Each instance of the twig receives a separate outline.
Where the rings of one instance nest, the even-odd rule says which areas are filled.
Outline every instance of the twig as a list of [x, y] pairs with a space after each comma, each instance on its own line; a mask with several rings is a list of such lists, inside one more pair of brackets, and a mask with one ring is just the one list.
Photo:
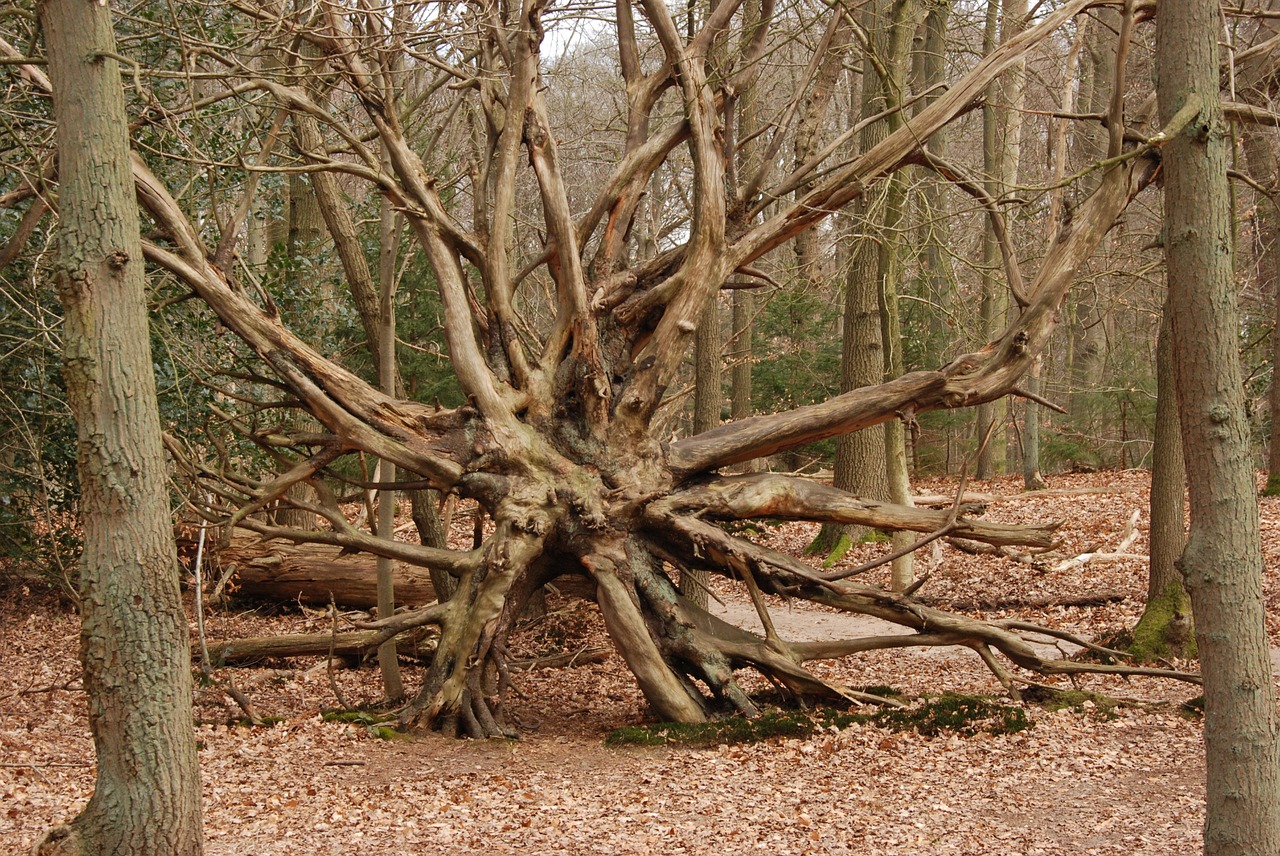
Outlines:
[[1064, 415], [1068, 415], [1068, 411], [1063, 407], [1037, 394], [1023, 388], [1015, 386], [1012, 390], [1012, 394], [1025, 398], [1049, 409]]
[[[201, 670], [206, 674], [210, 673], [211, 667], [210, 655], [208, 649], [203, 610], [203, 582], [202, 569], [207, 532], [208, 522], [203, 519], [201, 521], [194, 564], [195, 586], [195, 601], [198, 635], [201, 654]], [[211, 502], [211, 498], [206, 497], [206, 503]]]
[[223, 689], [236, 703], [245, 714], [253, 726], [261, 726], [265, 723], [247, 696], [236, 687], [232, 678], [228, 676]]
[[576, 651], [564, 654], [509, 661], [505, 664], [505, 668], [526, 671], [538, 668], [551, 668], [570, 667], [601, 662], [608, 657], [613, 649], [605, 647], [590, 647], [584, 646]]
[[334, 668], [334, 645], [336, 640], [338, 625], [338, 614], [335, 602], [331, 593], [331, 600], [329, 609], [332, 620], [330, 646], [326, 662], [326, 671], [330, 685], [339, 704], [345, 711], [349, 711], [353, 708], [348, 704], [337, 683]]

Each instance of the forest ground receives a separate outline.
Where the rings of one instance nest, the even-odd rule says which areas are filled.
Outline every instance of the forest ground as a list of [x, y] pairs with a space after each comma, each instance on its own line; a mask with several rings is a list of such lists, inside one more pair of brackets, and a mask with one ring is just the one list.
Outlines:
[[[609, 748], [603, 738], [616, 727], [648, 721], [646, 707], [618, 656], [599, 663], [519, 673], [509, 708], [528, 730], [519, 741], [459, 741], [434, 737], [381, 740], [365, 725], [323, 721], [321, 711], [339, 707], [324, 660], [297, 659], [214, 673], [233, 682], [274, 725], [255, 728], [237, 724], [242, 712], [214, 685], [196, 690], [208, 856], [410, 853], [665, 854], [1188, 854], [1200, 851], [1204, 767], [1199, 721], [1179, 706], [1197, 694], [1194, 686], [1148, 679], [1085, 678], [1082, 688], [1133, 701], [1109, 712], [1091, 703], [1057, 711], [1028, 707], [1034, 727], [1017, 733], [931, 736], [866, 724], [738, 746]], [[73, 817], [91, 794], [93, 753], [76, 659], [78, 624], [73, 610], [39, 585], [0, 586], [0, 853], [25, 853], [44, 827]], [[919, 556], [920, 571], [933, 571], [921, 597], [986, 617], [1018, 617], [1095, 637], [1133, 624], [1141, 610], [1147, 564], [1141, 559], [1091, 563], [1058, 571], [993, 557], [968, 555], [948, 546]], [[967, 490], [1000, 494], [986, 518], [1014, 522], [1062, 520], [1063, 554], [1114, 546], [1133, 511], [1140, 511], [1139, 537], [1128, 552], [1145, 555], [1148, 481], [1145, 471], [1052, 477], [1049, 493], [1019, 499], [1017, 478], [971, 483]], [[885, 684], [912, 696], [953, 691], [998, 696], [1001, 689], [974, 653], [966, 649], [914, 649], [874, 653], [814, 667], [857, 688]], [[551, 597], [548, 617], [521, 634], [514, 647], [528, 656], [605, 643], [601, 623], [590, 604]], [[206, 614], [210, 639], [326, 629], [329, 621], [320, 611], [241, 604]], [[859, 635], [862, 622], [807, 604], [776, 602], [772, 612], [783, 636]], [[1280, 645], [1280, 500], [1262, 500], [1269, 637]], [[377, 703], [382, 690], [375, 666], [333, 673], [347, 704]], [[764, 527], [769, 545], [798, 555], [816, 530], [810, 525]], [[718, 580], [721, 614], [751, 618], [745, 595]], [[1122, 593], [1123, 599], [1092, 607], [1042, 605], [1047, 601], [1096, 593]], [[955, 485], [936, 480], [915, 485], [918, 493], [944, 492]], [[854, 550], [842, 564], [857, 564], [878, 549], [870, 544]], [[406, 682], [413, 688], [421, 669], [407, 665]]]

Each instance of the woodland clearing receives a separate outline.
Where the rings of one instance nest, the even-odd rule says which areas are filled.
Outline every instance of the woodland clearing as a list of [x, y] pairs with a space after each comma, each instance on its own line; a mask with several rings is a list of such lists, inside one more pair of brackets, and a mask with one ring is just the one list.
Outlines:
[[[1078, 688], [1128, 701], [1113, 710], [1087, 699], [1058, 711], [1030, 704], [1032, 728], [1014, 733], [923, 734], [866, 723], [742, 745], [610, 747], [603, 742], [613, 728], [651, 721], [643, 698], [619, 656], [598, 663], [518, 673], [509, 710], [525, 728], [521, 740], [462, 741], [435, 736], [385, 739], [362, 723], [326, 721], [321, 712], [340, 707], [323, 659], [293, 659], [213, 672], [221, 685], [231, 680], [274, 725], [254, 728], [237, 723], [244, 715], [215, 684], [196, 688], [207, 854], [472, 853], [595, 853], [1104, 854], [1199, 853], [1203, 819], [1204, 765], [1199, 719], [1182, 708], [1196, 689], [1168, 680], [1078, 675]], [[73, 610], [33, 584], [0, 591], [0, 853], [23, 853], [47, 826], [74, 817], [92, 792], [93, 756], [76, 658], [78, 623]], [[966, 554], [949, 545], [920, 555], [920, 570], [933, 574], [918, 596], [983, 618], [1014, 617], [1096, 637], [1135, 623], [1145, 591], [1145, 559], [1098, 561], [1062, 568]], [[996, 494], [983, 519], [1007, 522], [1062, 520], [1060, 552], [1068, 556], [1113, 546], [1133, 512], [1139, 510], [1138, 539], [1127, 551], [1141, 557], [1146, 551], [1148, 473], [1127, 471], [1053, 477], [1048, 492], [1019, 498], [1020, 479], [970, 483], [966, 490]], [[947, 691], [999, 697], [1003, 690], [971, 650], [946, 648], [879, 651], [815, 665], [822, 676], [857, 687], [890, 686], [910, 698]], [[527, 657], [609, 644], [592, 604], [552, 596], [547, 617], [512, 640]], [[237, 605], [205, 615], [210, 639], [325, 630], [329, 618], [314, 610]], [[1280, 645], [1280, 498], [1261, 499], [1269, 639]], [[829, 638], [852, 619], [806, 602], [769, 600], [780, 634], [798, 639], [815, 626]], [[376, 665], [334, 671], [334, 681], [350, 706], [376, 704], [382, 692]], [[761, 537], [773, 548], [799, 556], [817, 526], [790, 523], [766, 527]], [[750, 614], [727, 584], [713, 583], [721, 616]], [[1099, 593], [1123, 597], [1093, 607], [1054, 604]], [[863, 544], [841, 561], [856, 565], [884, 546]], [[927, 480], [915, 486], [922, 493], [954, 491], [954, 483]], [[406, 665], [406, 682], [412, 687], [422, 668]], [[767, 700], [767, 686], [761, 679], [749, 691]]]

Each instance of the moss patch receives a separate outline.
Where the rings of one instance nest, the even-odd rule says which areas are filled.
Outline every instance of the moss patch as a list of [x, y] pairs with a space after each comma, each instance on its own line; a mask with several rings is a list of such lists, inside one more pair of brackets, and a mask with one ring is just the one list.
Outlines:
[[1070, 710], [1083, 713], [1089, 713], [1104, 719], [1114, 719], [1121, 702], [1101, 694], [1076, 690], [1060, 690], [1036, 685], [1023, 691], [1022, 695], [1025, 700], [1051, 711]]
[[1142, 616], [1132, 632], [1132, 642], [1126, 647], [1136, 662], [1154, 662], [1171, 658], [1195, 657], [1196, 653], [1189, 597], [1181, 585], [1175, 582], [1171, 584], [1157, 597], [1148, 599]]
[[842, 533], [836, 543], [823, 559], [823, 568], [829, 568], [842, 559], [849, 551], [853, 547], [853, 542], [848, 533]]
[[399, 731], [394, 723], [396, 716], [377, 709], [365, 709], [345, 710], [330, 709], [321, 712], [322, 721], [350, 724], [364, 726], [370, 735], [376, 738], [386, 740], [398, 740], [413, 739], [408, 735]]
[[[1031, 728], [1034, 724], [1024, 709], [982, 697], [945, 694], [909, 708], [884, 708], [870, 713], [852, 713], [823, 708], [806, 711], [771, 710], [754, 719], [736, 717], [699, 724], [663, 723], [623, 727], [610, 733], [604, 742], [609, 746], [645, 746], [678, 745], [696, 748], [760, 742], [776, 738], [806, 738], [819, 731], [846, 728], [856, 723], [866, 723], [897, 731], [915, 731], [929, 738], [945, 732], [969, 735], [980, 733], [999, 734], [1014, 733]], [[873, 689], [893, 690], [888, 687]]]
[[904, 731], [913, 730], [930, 737], [949, 731], [965, 735], [981, 733], [993, 734], [1011, 734], [1030, 729], [1034, 724], [1022, 707], [1005, 704], [988, 698], [949, 693], [930, 700], [915, 708], [882, 710], [873, 715], [871, 721], [878, 725]]
[[1266, 484], [1262, 492], [1262, 496], [1267, 496], [1267, 497], [1280, 495], [1280, 473], [1269, 473]]

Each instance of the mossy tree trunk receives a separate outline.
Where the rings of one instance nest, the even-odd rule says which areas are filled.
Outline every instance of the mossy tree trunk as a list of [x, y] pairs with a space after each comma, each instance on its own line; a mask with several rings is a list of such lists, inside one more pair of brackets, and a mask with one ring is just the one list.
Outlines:
[[1194, 656], [1195, 647], [1192, 633], [1191, 604], [1176, 564], [1186, 545], [1186, 483], [1172, 352], [1171, 316], [1167, 306], [1158, 338], [1156, 360], [1157, 394], [1150, 505], [1149, 573], [1147, 599], [1142, 616], [1133, 631], [1132, 654], [1140, 662], [1172, 657]]
[[192, 716], [192, 686], [186, 618], [182, 607], [151, 355], [145, 295], [144, 257], [140, 240], [123, 94], [109, 5], [81, 0], [48, 0], [40, 6], [57, 122], [60, 224], [58, 286], [64, 310], [64, 370], [70, 407], [76, 420], [84, 545], [81, 566], [81, 656], [97, 765], [94, 794], [82, 812], [66, 826], [52, 829], [37, 848], [37, 853], [130, 856], [193, 856], [202, 852], [199, 770]]

